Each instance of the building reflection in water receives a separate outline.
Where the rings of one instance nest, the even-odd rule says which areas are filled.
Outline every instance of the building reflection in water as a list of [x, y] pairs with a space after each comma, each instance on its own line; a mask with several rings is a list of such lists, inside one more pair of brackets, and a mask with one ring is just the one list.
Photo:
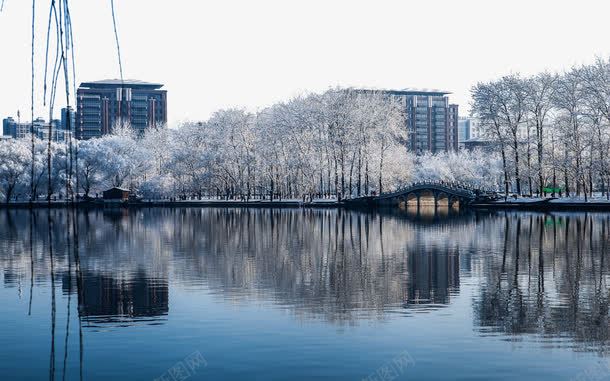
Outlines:
[[106, 275], [86, 271], [82, 275], [83, 280], [82, 287], [78, 293], [78, 312], [86, 326], [92, 326], [104, 323], [153, 322], [160, 322], [169, 311], [169, 291], [167, 279], [148, 279], [143, 271], [136, 272], [134, 276], [127, 279], [119, 279]]
[[[399, 212], [395, 215], [328, 210], [153, 209], [128, 212], [122, 210], [79, 212], [77, 222], [79, 227], [80, 285], [76, 276], [68, 277], [69, 257], [63, 211], [51, 211], [55, 223], [51, 226], [56, 255], [56, 273], [62, 276], [63, 291], [78, 293], [78, 312], [87, 325], [166, 319], [169, 312], [169, 268], [171, 263], [173, 282], [194, 285], [206, 284], [218, 297], [235, 301], [265, 300], [289, 308], [298, 316], [338, 322], [353, 322], [364, 317], [383, 318], [387, 309], [438, 307], [450, 303], [450, 294], [459, 292], [459, 247], [454, 245], [440, 246], [426, 236], [448, 228], [446, 224], [431, 225], [428, 219]], [[10, 286], [19, 277], [27, 279], [26, 256], [19, 253], [18, 240], [3, 239], [1, 244], [13, 247], [2, 256], [5, 286]], [[43, 280], [50, 262], [43, 252], [48, 243], [45, 211], [37, 211], [39, 223], [34, 226], [35, 273]], [[14, 220], [28, 218], [17, 211], [3, 215]], [[3, 235], [16, 236], [16, 231], [4, 231]], [[67, 284], [69, 277], [73, 280], [71, 289]]]
[[[80, 256], [80, 276], [67, 277], [73, 255], [66, 238], [65, 211], [35, 211], [35, 224], [29, 225], [27, 211], [1, 211], [0, 216], [0, 264], [5, 288], [18, 288], [29, 284], [34, 274], [36, 287], [49, 287], [50, 262], [47, 254], [49, 237], [53, 239], [54, 273], [61, 277], [64, 294], [71, 290], [78, 295], [78, 313], [87, 328], [105, 324], [130, 325], [140, 321], [156, 324], [171, 318], [170, 291], [177, 284], [180, 289], [205, 290], [215, 298], [233, 303], [262, 303], [291, 311], [299, 319], [321, 319], [334, 324], [354, 324], [363, 319], [388, 319], [390, 311], [407, 314], [450, 306], [465, 279], [474, 285], [472, 299], [474, 325], [478, 334], [510, 336], [532, 335], [553, 345], [565, 345], [565, 338], [581, 350], [606, 350], [609, 337], [608, 320], [609, 294], [607, 286], [610, 262], [607, 257], [610, 220], [609, 214], [551, 214], [500, 212], [468, 212], [424, 210], [414, 213], [410, 209], [379, 213], [320, 209], [185, 209], [149, 209], [114, 212], [92, 211], [77, 213], [78, 236], [72, 241]], [[29, 236], [28, 226], [32, 226], [32, 248], [21, 238]], [[51, 213], [54, 223], [49, 227], [45, 213]]]
[[404, 213], [395, 215], [328, 210], [214, 210], [201, 212], [185, 212], [191, 217], [191, 223], [183, 224], [172, 240], [181, 242], [185, 265], [180, 276], [185, 282], [197, 282], [202, 278], [221, 297], [235, 301], [266, 300], [282, 306], [288, 306], [299, 317], [319, 318], [338, 323], [352, 323], [364, 317], [384, 318], [387, 310], [429, 306], [437, 307], [450, 302], [450, 292], [457, 292], [459, 285], [459, 252], [456, 247], [439, 248], [426, 245], [435, 241], [427, 239], [417, 223]]
[[449, 304], [451, 294], [457, 294], [459, 290], [459, 251], [446, 249], [433, 249], [428, 252], [421, 251], [412, 253], [408, 260], [409, 276], [407, 288], [408, 292], [407, 305], [411, 304], [428, 307], [434, 307]]

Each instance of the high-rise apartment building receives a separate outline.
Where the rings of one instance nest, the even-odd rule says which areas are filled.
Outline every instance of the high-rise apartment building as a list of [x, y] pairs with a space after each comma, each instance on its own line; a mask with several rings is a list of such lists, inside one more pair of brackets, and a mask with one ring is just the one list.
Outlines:
[[404, 89], [402, 90], [359, 90], [369, 92], [376, 92], [397, 98], [405, 108], [405, 127], [408, 132], [407, 148], [416, 153], [454, 151], [458, 149], [458, 105], [449, 103], [449, 92], [437, 90], [419, 89]]
[[143, 133], [148, 127], [161, 126], [167, 122], [167, 90], [161, 90], [162, 84], [145, 82], [137, 80], [119, 80], [115, 79], [81, 83], [77, 91], [76, 134], [77, 139], [87, 139], [111, 133], [115, 126], [129, 126], [138, 133]]

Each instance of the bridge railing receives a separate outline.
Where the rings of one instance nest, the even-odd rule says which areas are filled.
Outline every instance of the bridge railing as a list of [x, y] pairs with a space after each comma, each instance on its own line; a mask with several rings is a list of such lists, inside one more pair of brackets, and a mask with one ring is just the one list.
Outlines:
[[475, 196], [494, 193], [495, 191], [489, 188], [477, 187], [469, 183], [458, 181], [444, 181], [425, 180], [421, 181], [413, 182], [399, 188], [392, 192], [386, 192], [379, 195], [382, 197], [386, 197], [402, 193], [407, 190], [419, 187], [432, 186], [430, 187], [444, 188], [456, 192], [467, 192]]

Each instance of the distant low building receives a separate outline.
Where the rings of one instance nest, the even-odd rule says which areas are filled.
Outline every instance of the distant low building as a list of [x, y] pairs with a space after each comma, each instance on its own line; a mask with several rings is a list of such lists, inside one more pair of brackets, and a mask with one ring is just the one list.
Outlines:
[[126, 201], [129, 199], [130, 195], [130, 191], [128, 190], [116, 187], [107, 190], [103, 192], [103, 197], [104, 201], [113, 201], [115, 202]]
[[495, 142], [491, 139], [487, 138], [479, 120], [480, 119], [468, 117], [459, 117], [458, 124], [459, 147], [462, 149], [472, 150], [476, 148], [493, 150], [495, 147]]
[[475, 137], [459, 143], [461, 148], [468, 150], [472, 150], [479, 149], [485, 151], [491, 152], [500, 150], [500, 143], [497, 141], [483, 137]]
[[[42, 118], [38, 118], [33, 121], [33, 123], [29, 122], [20, 122], [16, 121], [11, 117], [3, 119], [3, 135], [11, 137], [15, 139], [22, 139], [30, 136], [30, 134], [33, 130], [35, 136], [40, 139], [48, 140], [49, 136], [49, 123]], [[60, 120], [53, 119], [51, 124], [52, 130], [51, 135], [52, 141], [59, 142], [64, 142], [68, 141], [71, 133], [60, 129]]]
[[[460, 117], [458, 122], [459, 136], [459, 147], [465, 149], [472, 150], [476, 148], [491, 151], [497, 151], [500, 149], [500, 145], [495, 136], [487, 129], [483, 125], [479, 119], [467, 117]], [[521, 145], [527, 143], [528, 133], [527, 126], [524, 122], [519, 128], [517, 132], [517, 137]]]
[[482, 134], [482, 132], [479, 120], [475, 118], [463, 117], [459, 117], [458, 122], [458, 140], [460, 144], [470, 139], [480, 137]]

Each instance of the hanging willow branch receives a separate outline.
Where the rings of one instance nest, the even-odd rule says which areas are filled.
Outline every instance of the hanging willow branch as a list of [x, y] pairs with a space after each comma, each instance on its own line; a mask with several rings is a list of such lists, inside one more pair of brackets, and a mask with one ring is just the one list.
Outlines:
[[43, 105], [47, 106], [46, 105], [47, 91], [47, 79], [48, 73], [49, 55], [49, 51], [50, 37], [51, 29], [53, 14], [55, 7], [55, 2], [56, 1], [52, 0], [50, 8], [49, 13], [47, 28], [46, 40], [45, 59], [44, 77], [43, 86]]
[[[116, 20], [114, 4], [114, 0], [110, 0], [110, 2], [113, 24], [114, 32], [116, 45], [118, 58], [119, 68], [121, 84], [120, 93], [121, 91], [121, 96], [123, 95], [124, 83], [123, 71], [120, 47], [118, 34]], [[123, 128], [123, 119], [122, 115], [119, 115], [119, 123], [121, 128]]]
[[[72, 179], [74, 171], [73, 164], [73, 157], [72, 130], [70, 114], [70, 66], [68, 60], [72, 57], [72, 73], [73, 85], [75, 91], [75, 72], [72, 25], [69, 9], [68, 0], [51, 0], [48, 20], [46, 41], [43, 98], [45, 107], [48, 100], [49, 112], [47, 151], [47, 177], [48, 181], [47, 200], [50, 205], [53, 190], [52, 183], [52, 152], [51, 154], [53, 135], [53, 113], [57, 92], [57, 86], [62, 70], [65, 87], [67, 118], [67, 123], [69, 146], [69, 160], [66, 164], [66, 198], [74, 201], [74, 191], [72, 185]], [[50, 47], [52, 27], [55, 33], [55, 54], [52, 71], [49, 80]]]
[[[73, 36], [72, 26], [68, 0], [59, 0], [59, 6], [56, 6], [55, 0], [52, 0], [48, 20], [45, 59], [45, 69], [43, 99], [45, 106], [47, 101], [49, 54], [49, 50], [52, 21], [54, 18], [54, 22], [56, 36], [56, 50], [50, 86], [49, 103], [49, 116], [48, 163], [48, 173], [49, 179], [48, 198], [50, 199], [52, 190], [51, 183], [51, 156], [52, 122], [53, 110], [56, 97], [57, 85], [60, 73], [63, 69], [64, 76], [67, 116], [67, 123], [69, 146], [69, 161], [66, 165], [66, 196], [74, 201], [74, 190], [72, 186], [72, 179], [74, 171], [74, 165], [73, 161], [74, 153], [74, 148], [72, 140], [72, 131], [70, 111], [70, 97], [69, 60], [71, 57], [72, 83], [75, 96], [76, 94], [76, 81]], [[76, 168], [78, 164], [76, 153]]]
[[[76, 97], [77, 93], [76, 88], [76, 83], [74, 45], [73, 32], [70, 13], [68, 4], [68, 0], [65, 0], [66, 33], [66, 39], [69, 40], [66, 45], [67, 50], [69, 48], [71, 53], [72, 69], [72, 80], [73, 92], [75, 99], [75, 108], [74, 113], [76, 110]], [[75, 144], [73, 154], [71, 148], [70, 157], [70, 173], [72, 174], [74, 169], [76, 180], [76, 194], [78, 194], [79, 187], [78, 164], [78, 144]], [[76, 126], [72, 126], [70, 130], [70, 140], [75, 136], [71, 135], [76, 133]], [[68, 120], [68, 127], [72, 122], [69, 107], [68, 108], [67, 116]], [[72, 201], [75, 202], [74, 191]], [[68, 89], [68, 84], [66, 79], [66, 89]], [[72, 162], [74, 154], [74, 164]], [[73, 164], [75, 168], [71, 168]], [[72, 139], [69, 143], [72, 144]]]
[[116, 21], [114, 5], [114, 0], [110, 0], [113, 24], [115, 39], [117, 50], [119, 67], [121, 83], [123, 85], [124, 78], [123, 77], [123, 71], [121, 55], [119, 40]]
[[35, 192], [34, 178], [35, 174], [35, 149], [34, 126], [33, 122], [34, 120], [34, 102], [35, 80], [35, 63], [34, 59], [35, 49], [35, 11], [36, 1], [32, 0], [32, 10], [31, 33], [31, 125], [30, 129], [31, 141], [31, 186], [30, 203], [32, 203], [36, 197]]
[[[60, 21], [59, 28], [62, 64], [64, 74], [64, 78], [66, 102], [66, 127], [68, 131], [68, 141], [69, 159], [66, 163], [66, 170], [67, 174], [66, 179], [66, 198], [74, 203], [74, 191], [72, 186], [73, 166], [73, 148], [70, 105], [70, 92], [68, 60], [68, 50], [71, 50], [72, 46], [71, 35], [71, 25], [67, 0], [63, 0], [60, 4], [60, 20], [63, 15], [63, 24]], [[72, 50], [72, 57], [73, 55], [73, 48]], [[74, 70], [74, 63], [72, 67]]]
[[52, 155], [51, 151], [52, 147], [52, 139], [53, 127], [52, 123], [53, 117], [53, 110], [55, 98], [57, 78], [59, 70], [58, 67], [62, 64], [59, 60], [60, 55], [59, 50], [60, 45], [59, 40], [60, 40], [58, 31], [59, 27], [58, 12], [55, 4], [55, 0], [52, 0], [51, 3], [49, 17], [49, 22], [47, 30], [47, 45], [45, 63], [45, 73], [44, 96], [46, 100], [47, 80], [48, 54], [51, 26], [51, 21], [55, 20], [56, 40], [56, 48], [54, 64], [51, 80], [51, 83], [49, 99], [49, 116], [48, 131], [47, 154], [47, 175], [48, 179], [47, 196], [47, 201], [50, 206], [53, 189], [52, 188]]
[[[66, 129], [69, 151], [69, 156], [66, 162], [66, 197], [74, 202], [79, 189], [78, 178], [78, 145], [74, 143], [72, 133], [76, 132], [73, 123], [71, 105], [71, 93], [75, 97], [77, 93], [73, 28], [69, 4], [69, 0], [50, 0], [49, 14], [47, 22], [43, 87], [43, 105], [49, 107], [49, 118], [47, 142], [47, 199], [50, 204], [53, 191], [52, 174], [52, 142], [54, 137], [53, 114], [57, 93], [57, 87], [62, 71], [65, 88], [66, 104]], [[30, 133], [31, 137], [30, 204], [37, 200], [36, 168], [36, 148], [35, 143], [36, 132], [34, 128], [36, 76], [35, 57], [36, 31], [36, 0], [32, 0], [31, 31], [31, 120]], [[113, 0], [111, 0], [112, 19], [118, 58], [121, 81], [123, 84], [124, 79], [117, 24]], [[54, 58], [51, 58], [52, 45], [53, 33], [55, 33], [55, 51]], [[0, 12], [3, 11], [5, 0], [0, 0]], [[76, 192], [75, 194], [73, 180], [76, 173]], [[54, 61], [51, 69], [51, 59]], [[43, 176], [44, 170], [39, 177]]]

